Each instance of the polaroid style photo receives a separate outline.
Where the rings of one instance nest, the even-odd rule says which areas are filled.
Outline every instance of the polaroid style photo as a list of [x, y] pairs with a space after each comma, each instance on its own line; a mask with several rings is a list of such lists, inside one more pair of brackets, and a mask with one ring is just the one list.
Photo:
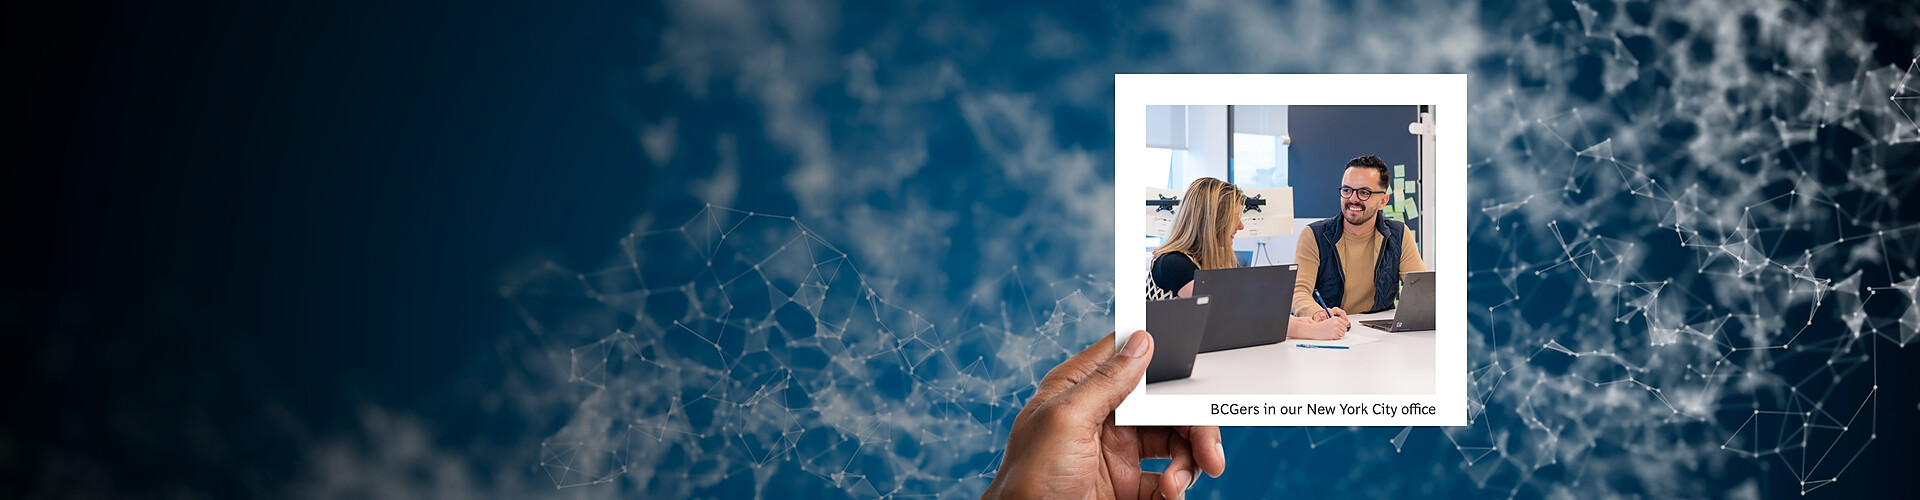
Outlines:
[[1467, 423], [1466, 303], [1466, 75], [1454, 74], [1374, 75], [1176, 75], [1116, 74], [1115, 143], [1115, 320], [1121, 346], [1132, 331], [1148, 330], [1156, 342], [1150, 369], [1115, 414], [1120, 425], [1318, 426], [1461, 426]]

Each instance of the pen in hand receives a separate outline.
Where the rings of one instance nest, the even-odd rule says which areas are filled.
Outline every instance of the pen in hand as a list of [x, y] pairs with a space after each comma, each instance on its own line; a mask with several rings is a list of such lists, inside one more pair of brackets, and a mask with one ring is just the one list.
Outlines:
[[[1333, 317], [1330, 310], [1326, 305], [1319, 292], [1315, 289], [1312, 293], [1317, 304], [1321, 306], [1328, 315], [1331, 320]], [[1350, 323], [1346, 328], [1350, 330], [1351, 326]]]

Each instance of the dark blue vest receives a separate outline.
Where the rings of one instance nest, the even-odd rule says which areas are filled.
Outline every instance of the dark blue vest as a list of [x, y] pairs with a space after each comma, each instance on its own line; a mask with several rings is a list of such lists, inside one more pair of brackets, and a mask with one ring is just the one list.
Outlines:
[[[1382, 239], [1381, 249], [1375, 268], [1373, 279], [1375, 290], [1373, 306], [1369, 311], [1349, 312], [1354, 314], [1379, 311], [1392, 308], [1397, 300], [1399, 276], [1398, 268], [1405, 225], [1401, 222], [1388, 220], [1382, 215], [1376, 214], [1376, 230]], [[1344, 272], [1335, 245], [1344, 233], [1344, 224], [1340, 215], [1311, 223], [1309, 227], [1315, 236], [1320, 255], [1317, 280], [1314, 287], [1326, 302], [1327, 307], [1339, 307], [1344, 301]]]

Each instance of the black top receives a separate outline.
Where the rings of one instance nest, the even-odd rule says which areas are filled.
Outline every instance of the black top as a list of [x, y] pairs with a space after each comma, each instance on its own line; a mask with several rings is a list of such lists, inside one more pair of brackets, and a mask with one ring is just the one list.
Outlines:
[[1152, 278], [1157, 286], [1167, 290], [1177, 292], [1194, 279], [1195, 272], [1198, 268], [1197, 264], [1187, 255], [1179, 252], [1170, 252], [1155, 259], [1151, 272]]

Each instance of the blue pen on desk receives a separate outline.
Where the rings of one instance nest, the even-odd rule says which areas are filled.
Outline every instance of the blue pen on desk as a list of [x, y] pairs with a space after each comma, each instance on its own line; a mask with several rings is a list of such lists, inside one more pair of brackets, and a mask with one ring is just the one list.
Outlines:
[[1309, 349], [1349, 349], [1349, 346], [1328, 345], [1310, 344], [1293, 344], [1300, 348]]
[[[1328, 315], [1330, 320], [1333, 316], [1330, 310], [1326, 305], [1319, 292], [1315, 289], [1312, 293], [1317, 304], [1321, 306]], [[1350, 325], [1348, 327], [1350, 330]]]

